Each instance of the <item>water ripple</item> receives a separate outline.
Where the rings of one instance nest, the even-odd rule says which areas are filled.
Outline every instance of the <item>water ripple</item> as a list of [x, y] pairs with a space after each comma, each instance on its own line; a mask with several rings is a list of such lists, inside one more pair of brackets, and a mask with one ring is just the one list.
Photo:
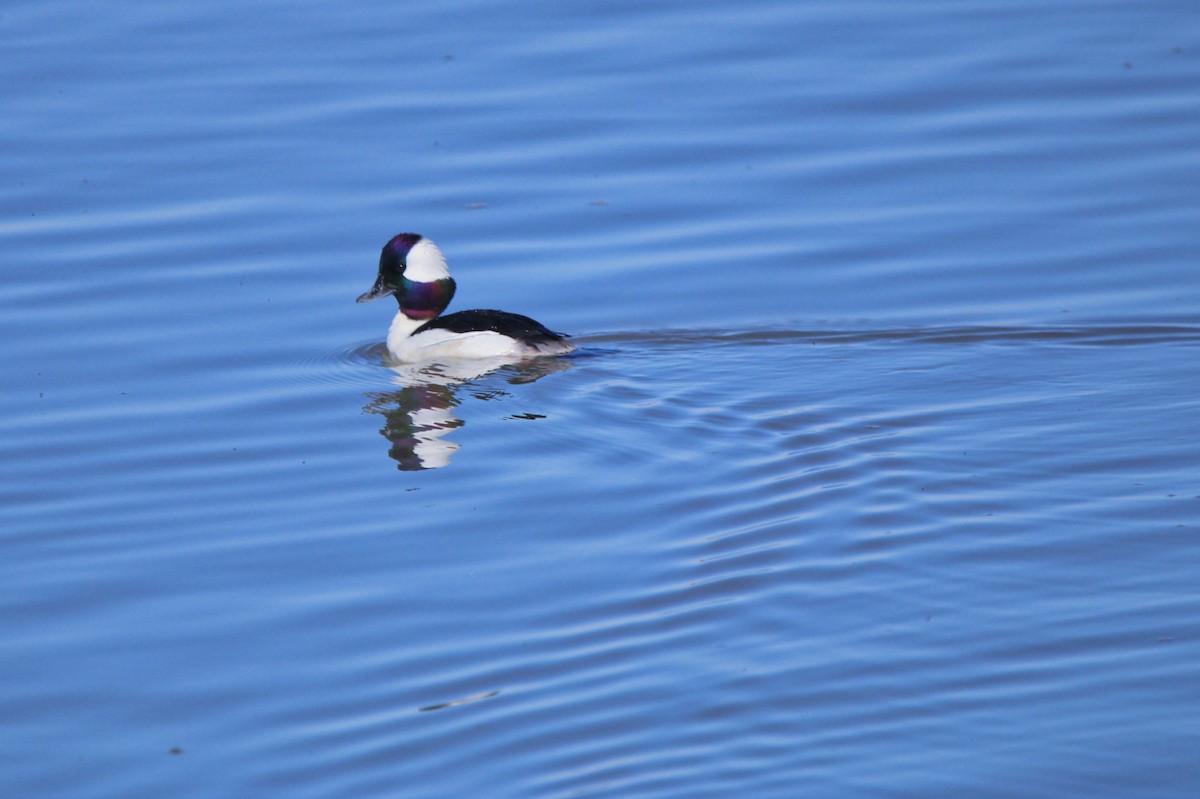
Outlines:
[[1045, 326], [953, 326], [832, 329], [809, 328], [805, 329], [767, 328], [762, 329], [650, 331], [642, 333], [614, 332], [576, 336], [576, 342], [586, 345], [668, 347], [718, 345], [743, 346], [798, 344], [828, 345], [883, 344], [1044, 344], [1048, 343], [1087, 346], [1129, 346], [1190, 343], [1200, 340], [1200, 324], [1123, 323], [1111, 324]]

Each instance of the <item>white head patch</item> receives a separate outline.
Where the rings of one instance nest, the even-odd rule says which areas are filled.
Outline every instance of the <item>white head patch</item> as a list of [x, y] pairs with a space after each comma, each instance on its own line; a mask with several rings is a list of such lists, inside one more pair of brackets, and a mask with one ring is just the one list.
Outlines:
[[431, 240], [422, 237], [410, 250], [406, 257], [406, 264], [405, 277], [410, 280], [418, 282], [429, 282], [450, 277], [444, 255]]

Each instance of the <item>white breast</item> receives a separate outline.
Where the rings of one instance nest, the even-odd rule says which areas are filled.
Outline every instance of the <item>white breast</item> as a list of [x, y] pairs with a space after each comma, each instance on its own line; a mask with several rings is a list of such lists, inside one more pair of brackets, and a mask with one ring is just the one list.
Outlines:
[[558, 342], [540, 349], [493, 331], [476, 331], [457, 333], [441, 328], [434, 328], [413, 334], [425, 322], [410, 319], [401, 312], [397, 312], [389, 329], [387, 340], [387, 347], [392, 356], [401, 362], [412, 363], [438, 359], [467, 359], [520, 358], [541, 355], [561, 355], [573, 351], [576, 347], [566, 342]]
[[442, 328], [434, 328], [415, 333], [426, 321], [409, 319], [401, 310], [393, 318], [387, 337], [387, 347], [392, 356], [401, 362], [414, 363], [438, 359], [468, 359], [521, 358], [542, 355], [564, 355], [574, 351], [576, 346], [565, 341], [550, 342], [537, 347], [490, 330], [463, 332], [455, 332]]
[[456, 333], [442, 329], [432, 329], [406, 338], [394, 347], [389, 340], [389, 348], [396, 357], [405, 362], [417, 362], [441, 358], [456, 359], [484, 359], [511, 356], [519, 357], [539, 354], [536, 350], [507, 336], [491, 331], [475, 331], [464, 333]]

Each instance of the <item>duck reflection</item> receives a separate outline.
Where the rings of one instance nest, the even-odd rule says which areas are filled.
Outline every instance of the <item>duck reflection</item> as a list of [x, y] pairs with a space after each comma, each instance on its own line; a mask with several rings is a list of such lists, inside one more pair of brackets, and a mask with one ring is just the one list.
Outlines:
[[399, 389], [393, 391], [368, 393], [364, 411], [381, 415], [386, 419], [380, 433], [392, 443], [388, 453], [401, 471], [415, 471], [445, 467], [460, 445], [447, 437], [452, 431], [465, 425], [455, 413], [465, 397], [481, 400], [492, 400], [511, 395], [496, 384], [499, 380], [511, 385], [531, 383], [549, 374], [570, 368], [569, 363], [559, 358], [534, 358], [514, 363], [503, 359], [444, 364], [398, 365], [392, 366]]

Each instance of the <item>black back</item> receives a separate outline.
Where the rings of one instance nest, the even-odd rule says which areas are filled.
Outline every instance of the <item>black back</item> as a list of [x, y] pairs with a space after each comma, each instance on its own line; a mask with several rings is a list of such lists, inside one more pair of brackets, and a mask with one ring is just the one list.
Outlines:
[[465, 333], [479, 331], [493, 331], [533, 345], [564, 341], [562, 335], [550, 330], [531, 318], [518, 314], [502, 311], [479, 309], [461, 311], [436, 317], [420, 327], [413, 335], [429, 329], [444, 329], [456, 333]]

